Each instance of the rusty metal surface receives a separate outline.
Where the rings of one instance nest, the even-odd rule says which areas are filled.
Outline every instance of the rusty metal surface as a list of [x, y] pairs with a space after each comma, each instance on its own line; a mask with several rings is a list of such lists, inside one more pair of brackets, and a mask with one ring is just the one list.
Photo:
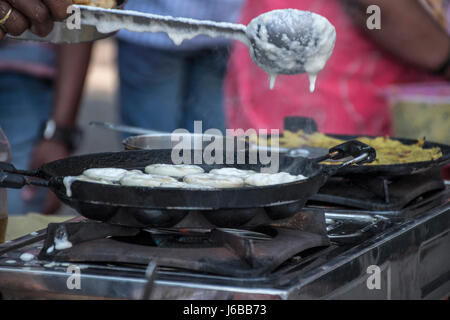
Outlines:
[[[83, 222], [79, 223], [53, 224], [49, 226], [48, 236], [39, 255], [39, 259], [44, 260], [75, 263], [85, 263], [94, 262], [118, 264], [132, 264], [145, 266], [152, 262], [160, 266], [170, 267], [228, 276], [262, 276], [268, 274], [290, 258], [308, 249], [328, 246], [330, 242], [326, 236], [297, 230], [267, 227], [253, 231], [233, 230], [229, 229], [195, 230], [141, 230], [130, 228], [122, 228], [94, 222]], [[64, 250], [54, 250], [56, 239], [66, 239], [70, 242], [72, 247]]]
[[[336, 247], [324, 254], [320, 254], [310, 268], [301, 263], [293, 263], [291, 267], [281, 269], [265, 277], [224, 277], [164, 268], [158, 269], [151, 296], [152, 299], [326, 299], [436, 299], [444, 297], [450, 293], [450, 283], [448, 279], [449, 265], [448, 236], [450, 228], [450, 204], [447, 203], [417, 215], [412, 219], [397, 221], [395, 225], [371, 238], [335, 254]], [[91, 298], [124, 299], [141, 299], [147, 284], [145, 271], [130, 267], [116, 267], [92, 263], [88, 264], [76, 263], [81, 269], [81, 280], [82, 286], [80, 290], [70, 290], [65, 286], [69, 275], [66, 271], [70, 263], [56, 262], [51, 266], [43, 267], [50, 261], [31, 261], [27, 263], [7, 264], [6, 260], [17, 260], [22, 252], [33, 252], [43, 246], [41, 241], [18, 250], [14, 249], [0, 257], [0, 291], [5, 299], [20, 298], [40, 299], [44, 298], [69, 299]], [[372, 265], [380, 266], [381, 273], [381, 289], [371, 291], [366, 284], [368, 277], [367, 268]]]

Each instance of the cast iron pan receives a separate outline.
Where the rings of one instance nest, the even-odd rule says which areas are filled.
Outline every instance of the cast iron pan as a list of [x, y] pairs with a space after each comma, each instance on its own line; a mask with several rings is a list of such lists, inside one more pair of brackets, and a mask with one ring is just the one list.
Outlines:
[[[450, 146], [426, 141], [424, 145], [424, 149], [438, 147], [441, 149], [443, 156], [439, 159], [432, 161], [408, 163], [404, 164], [380, 165], [349, 166], [341, 169], [335, 174], [338, 176], [360, 175], [383, 176], [387, 177], [396, 176], [407, 175], [424, 172], [437, 167], [443, 167], [450, 163]], [[316, 123], [311, 118], [293, 117], [289, 117], [285, 119], [284, 129], [294, 132], [299, 130], [303, 130], [307, 133], [312, 133], [318, 131]], [[343, 135], [335, 135], [331, 134], [328, 136], [349, 141], [361, 137], [375, 138], [376, 137], [364, 135], [359, 136]], [[407, 145], [416, 144], [418, 140], [397, 138], [389, 137], [393, 140], [397, 140]], [[331, 166], [325, 165], [326, 168]]]
[[[63, 177], [80, 175], [87, 168], [104, 168], [111, 167], [131, 169], [144, 169], [148, 164], [172, 163], [171, 150], [153, 150], [131, 151], [85, 155], [63, 159], [45, 165], [36, 171], [27, 171], [17, 170], [10, 164], [0, 162], [0, 187], [13, 188], [20, 188], [28, 184], [48, 187], [65, 203], [74, 208], [82, 215], [90, 219], [133, 227], [168, 227], [173, 226], [183, 219], [189, 212], [196, 211], [214, 225], [221, 227], [238, 227], [259, 216], [263, 217], [258, 222], [263, 225], [270, 221], [288, 218], [298, 212], [304, 205], [308, 198], [315, 194], [324, 185], [328, 178], [347, 166], [357, 162], [362, 163], [376, 159], [375, 150], [357, 141], [351, 141], [330, 150], [330, 155], [315, 159], [287, 157], [280, 158], [280, 170], [294, 174], [303, 174], [310, 179], [291, 183], [264, 187], [249, 187], [215, 190], [197, 190], [162, 188], [128, 187], [117, 185], [105, 185], [80, 181], [76, 181], [71, 185], [72, 197], [67, 196], [66, 188], [63, 182]], [[352, 155], [355, 159], [342, 165], [331, 168], [323, 168], [318, 163], [326, 159], [340, 159]], [[264, 166], [244, 164], [232, 166], [241, 169], [248, 169], [259, 171]], [[227, 166], [216, 164], [212, 165], [199, 165], [207, 171]], [[39, 179], [30, 179], [25, 176], [37, 177]]]

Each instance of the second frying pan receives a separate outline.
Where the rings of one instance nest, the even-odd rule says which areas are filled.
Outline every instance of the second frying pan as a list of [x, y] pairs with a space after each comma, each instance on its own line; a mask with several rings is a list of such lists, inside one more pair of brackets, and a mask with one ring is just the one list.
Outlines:
[[[439, 159], [431, 161], [404, 163], [385, 165], [375, 165], [353, 166], [349, 166], [339, 171], [336, 175], [340, 176], [365, 175], [372, 177], [377, 176], [391, 177], [398, 176], [407, 175], [425, 172], [434, 168], [441, 168], [449, 164], [450, 164], [450, 146], [426, 141], [423, 147], [426, 149], [438, 147], [441, 149], [443, 156]], [[309, 134], [317, 131], [317, 125], [313, 119], [301, 117], [286, 117], [284, 125], [284, 129], [293, 132], [301, 130]], [[349, 135], [336, 135], [330, 134], [330, 136], [336, 138], [348, 141], [350, 141], [362, 136], [371, 138], [375, 138], [375, 137], [363, 135], [359, 136]], [[406, 145], [417, 144], [417, 140], [410, 139], [396, 138], [390, 138], [390, 139], [399, 141]], [[329, 168], [333, 166], [325, 166]]]

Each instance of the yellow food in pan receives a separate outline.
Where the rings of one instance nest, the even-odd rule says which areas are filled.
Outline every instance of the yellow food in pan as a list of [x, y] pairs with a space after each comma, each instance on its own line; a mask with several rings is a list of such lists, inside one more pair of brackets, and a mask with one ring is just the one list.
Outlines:
[[[426, 139], [419, 139], [417, 143], [410, 145], [403, 144], [399, 141], [390, 139], [389, 137], [378, 137], [374, 138], [360, 137], [356, 139], [374, 148], [377, 153], [377, 157], [375, 161], [366, 165], [382, 165], [401, 164], [417, 162], [425, 162], [440, 159], [443, 155], [440, 147], [430, 148], [423, 148]], [[303, 131], [296, 132], [284, 131], [283, 136], [280, 136], [280, 147], [289, 148], [296, 148], [306, 146], [329, 149], [347, 141], [328, 136], [322, 133], [305, 134]], [[332, 162], [332, 164], [338, 164], [338, 162]]]
[[73, 0], [74, 5], [75, 4], [84, 5], [93, 6], [110, 9], [113, 8], [114, 8], [118, 5], [117, 4], [116, 0]]

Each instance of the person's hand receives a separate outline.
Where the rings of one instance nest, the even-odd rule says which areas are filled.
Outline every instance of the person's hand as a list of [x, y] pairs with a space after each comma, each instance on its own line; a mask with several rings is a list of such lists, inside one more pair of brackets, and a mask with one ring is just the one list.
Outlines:
[[[47, 163], [70, 156], [70, 153], [67, 147], [63, 144], [57, 141], [47, 141], [43, 140], [36, 145], [33, 151], [30, 161], [30, 169], [36, 169]], [[61, 203], [54, 193], [49, 190], [46, 190], [46, 195], [42, 214], [53, 214], [61, 207]], [[38, 189], [35, 187], [30, 186], [23, 189], [22, 195], [24, 200], [28, 201], [32, 200], [35, 196]]]
[[29, 29], [37, 35], [42, 37], [47, 35], [53, 30], [53, 21], [61, 21], [68, 17], [67, 8], [72, 4], [72, 0], [0, 0], [0, 40], [4, 38], [6, 34], [10, 34], [14, 36], [20, 36], [25, 30]]

